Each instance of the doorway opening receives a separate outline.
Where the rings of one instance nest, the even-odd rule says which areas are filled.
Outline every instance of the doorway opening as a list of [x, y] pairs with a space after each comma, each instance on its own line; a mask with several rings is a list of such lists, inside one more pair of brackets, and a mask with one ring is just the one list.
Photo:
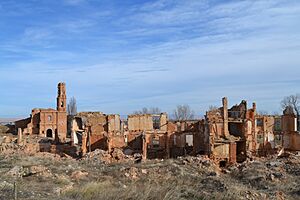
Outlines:
[[46, 133], [46, 137], [53, 138], [53, 134], [51, 129], [48, 129]]

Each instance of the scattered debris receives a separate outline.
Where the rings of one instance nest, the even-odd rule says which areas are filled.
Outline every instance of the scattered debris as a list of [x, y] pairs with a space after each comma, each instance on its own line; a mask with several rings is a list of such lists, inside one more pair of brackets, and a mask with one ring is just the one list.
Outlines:
[[79, 171], [75, 171], [71, 174], [70, 178], [71, 176], [71, 179], [78, 180], [83, 178], [87, 176], [88, 174], [88, 172]]

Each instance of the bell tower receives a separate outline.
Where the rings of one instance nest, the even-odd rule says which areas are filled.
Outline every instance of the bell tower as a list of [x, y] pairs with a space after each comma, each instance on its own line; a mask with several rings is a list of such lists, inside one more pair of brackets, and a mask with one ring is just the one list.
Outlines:
[[58, 89], [57, 104], [57, 111], [66, 112], [66, 102], [67, 104], [66, 99], [66, 84], [61, 82], [61, 83], [58, 84]]

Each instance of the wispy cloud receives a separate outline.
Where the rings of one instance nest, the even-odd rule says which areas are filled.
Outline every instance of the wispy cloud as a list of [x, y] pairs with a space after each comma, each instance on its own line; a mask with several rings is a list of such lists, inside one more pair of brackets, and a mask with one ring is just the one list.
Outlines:
[[78, 5], [86, 1], [87, 0], [64, 0], [65, 3], [69, 5]]
[[[227, 95], [233, 104], [245, 98], [250, 101], [257, 101], [259, 107], [264, 107], [268, 110], [277, 110], [280, 97], [300, 91], [298, 78], [300, 47], [300, 5], [298, 1], [268, 0], [256, 1], [199, 1], [193, 0], [181, 1], [161, 0], [143, 3], [132, 1], [73, 1], [60, 3], [42, 4], [34, 5], [27, 2], [26, 5], [31, 11], [39, 7], [39, 12], [23, 13], [21, 18], [16, 15], [4, 16], [0, 14], [0, 28], [7, 31], [0, 33], [0, 83], [9, 86], [5, 88], [0, 88], [0, 92], [9, 94], [0, 103], [10, 108], [16, 104], [20, 107], [14, 114], [26, 114], [28, 109], [39, 105], [49, 107], [55, 102], [55, 86], [58, 81], [66, 81], [68, 86], [68, 95], [77, 97], [80, 110], [100, 110], [125, 114], [144, 106], [157, 106], [169, 112], [178, 104], [188, 103], [199, 113], [203, 113], [210, 104], [219, 104], [219, 98]], [[8, 12], [21, 6], [16, 2], [9, 5], [0, 3]], [[32, 94], [41, 96], [38, 101], [33, 101], [29, 98]], [[15, 23], [18, 28], [12, 29], [7, 25]], [[24, 100], [21, 102], [12, 102], [15, 98]], [[29, 95], [22, 95], [24, 89]], [[61, 8], [65, 12], [57, 12]], [[47, 12], [47, 18], [42, 14]], [[6, 113], [0, 111], [0, 116]], [[19, 85], [24, 86], [17, 90]]]

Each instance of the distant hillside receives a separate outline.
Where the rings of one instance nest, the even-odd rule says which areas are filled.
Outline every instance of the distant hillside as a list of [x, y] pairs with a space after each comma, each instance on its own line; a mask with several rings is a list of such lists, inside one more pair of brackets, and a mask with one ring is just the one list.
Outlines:
[[0, 124], [7, 123], [16, 122], [14, 121], [21, 119], [19, 118], [0, 118]]

